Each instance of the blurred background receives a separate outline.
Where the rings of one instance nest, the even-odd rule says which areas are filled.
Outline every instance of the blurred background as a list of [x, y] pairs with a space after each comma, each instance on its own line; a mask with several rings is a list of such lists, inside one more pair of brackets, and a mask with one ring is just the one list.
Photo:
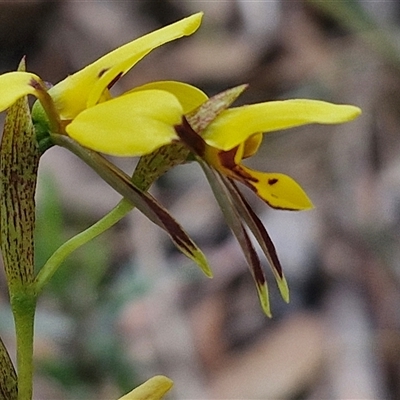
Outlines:
[[[348, 124], [336, 126], [308, 126], [265, 136], [261, 152], [250, 161], [255, 169], [289, 174], [304, 187], [317, 208], [303, 213], [276, 211], [249, 195], [249, 200], [263, 220], [277, 248], [292, 293], [289, 306], [280, 299], [269, 271], [273, 319], [268, 319], [261, 311], [252, 279], [237, 243], [229, 232], [198, 164], [177, 167], [154, 184], [151, 192], [172, 212], [206, 253], [214, 271], [214, 280], [207, 280], [188, 260], [176, 252], [166, 235], [135, 211], [119, 224], [66, 259], [40, 299], [36, 322], [35, 363], [35, 399], [114, 399], [155, 374], [164, 374], [176, 381], [170, 399], [400, 399], [400, 139], [400, 3], [389, 1], [240, 1], [29, 1], [0, 1], [0, 72], [14, 70], [22, 56], [26, 54], [28, 69], [54, 84], [112, 49], [150, 31], [201, 10], [206, 13], [200, 30], [194, 35], [160, 47], [140, 62], [120, 83], [120, 91], [154, 80], [174, 79], [194, 84], [211, 95], [245, 82], [251, 86], [236, 104], [291, 98], [310, 98], [357, 105], [363, 109], [362, 118]], [[37, 198], [37, 241], [36, 256], [38, 268], [67, 239], [96, 221], [121, 199], [84, 164], [63, 149], [53, 148], [42, 157]], [[5, 279], [0, 273], [0, 333], [12, 355], [15, 350], [13, 323], [9, 308]], [[114, 162], [131, 174], [136, 160], [115, 158]]]

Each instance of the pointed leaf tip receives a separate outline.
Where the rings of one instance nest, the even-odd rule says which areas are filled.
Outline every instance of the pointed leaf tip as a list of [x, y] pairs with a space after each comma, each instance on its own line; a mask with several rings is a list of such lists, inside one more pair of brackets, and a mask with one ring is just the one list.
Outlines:
[[273, 242], [266, 229], [259, 217], [258, 217], [245, 198], [231, 179], [222, 178], [226, 186], [230, 192], [235, 205], [240, 212], [242, 217], [255, 237], [269, 262], [270, 266], [275, 278], [281, 295], [284, 301], [287, 303], [289, 302], [289, 290], [287, 282], [283, 272], [281, 264]]
[[199, 250], [197, 250], [194, 254], [193, 256], [195, 257], [195, 261], [197, 264], [201, 269], [205, 275], [209, 278], [213, 278], [213, 273], [209, 264], [204, 254]]
[[281, 279], [279, 276], [275, 275], [276, 280], [281, 296], [286, 303], [289, 303], [290, 301], [290, 297], [289, 288], [285, 277], [283, 275]]
[[268, 287], [266, 282], [262, 284], [257, 283], [257, 291], [258, 293], [261, 306], [265, 314], [270, 318], [272, 318], [271, 307], [270, 309], [269, 292]]
[[[174, 227], [164, 224], [165, 230], [169, 234], [171, 239], [179, 250], [190, 259], [198, 265], [203, 272], [207, 277], [212, 278], [213, 276], [212, 271], [204, 254], [200, 249], [190, 238], [184, 230], [174, 221]], [[179, 231], [175, 230], [178, 226]], [[172, 216], [171, 219], [172, 222]]]
[[239, 86], [229, 89], [215, 95], [202, 104], [199, 108], [193, 111], [186, 115], [187, 120], [191, 126], [197, 133], [201, 133], [219, 114], [230, 107], [233, 102], [239, 97], [248, 86], [247, 83]]

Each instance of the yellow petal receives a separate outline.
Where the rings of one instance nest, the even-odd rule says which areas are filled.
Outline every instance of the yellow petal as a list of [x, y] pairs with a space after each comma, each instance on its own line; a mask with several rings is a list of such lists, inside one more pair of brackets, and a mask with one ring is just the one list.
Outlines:
[[94, 105], [98, 102], [104, 91], [115, 79], [123, 75], [127, 72], [139, 61], [146, 55], [154, 49], [166, 43], [184, 36], [190, 35], [196, 31], [200, 25], [202, 17], [202, 13], [198, 13], [189, 17], [150, 33], [118, 48], [81, 70], [65, 79], [52, 88], [50, 92], [63, 119], [72, 119], [83, 110]]
[[155, 376], [133, 390], [129, 393], [121, 397], [119, 400], [159, 400], [172, 388], [173, 384], [172, 380], [164, 376]]
[[244, 143], [242, 158], [246, 158], [250, 157], [255, 154], [258, 150], [262, 142], [263, 136], [261, 133], [256, 133], [248, 138]]
[[171, 93], [178, 99], [181, 104], [183, 108], [183, 113], [186, 114], [194, 110], [208, 100], [208, 96], [204, 92], [197, 88], [191, 85], [182, 82], [174, 81], [157, 81], [155, 82], [151, 82], [133, 89], [127, 93], [135, 92], [143, 90], [155, 89], [160, 90], [166, 91]]
[[3, 111], [9, 107], [13, 104], [20, 98], [24, 96], [29, 94], [37, 96], [37, 91], [35, 87], [35, 83], [40, 85], [41, 79], [36, 75], [31, 73], [25, 72], [11, 72], [0, 75], [0, 111]]
[[233, 108], [223, 111], [205, 130], [202, 135], [206, 142], [210, 145], [223, 150], [229, 150], [248, 139], [249, 137], [258, 132], [269, 132], [313, 123], [328, 124], [334, 124], [348, 122], [360, 115], [361, 111], [358, 107], [347, 105], [338, 105], [322, 101], [299, 99], [294, 100], [274, 101]]
[[242, 165], [239, 165], [240, 173], [235, 178], [240, 180], [256, 192], [259, 197], [265, 201], [272, 207], [277, 209], [292, 210], [304, 210], [313, 208], [312, 202], [298, 183], [288, 176], [280, 173], [266, 173], [253, 170]]
[[178, 138], [173, 126], [181, 122], [183, 111], [181, 105], [175, 96], [167, 92], [158, 90], [146, 90], [127, 94], [97, 105], [82, 112], [66, 127], [67, 134], [84, 146], [103, 153], [120, 156], [136, 156], [147, 154], [164, 145]]

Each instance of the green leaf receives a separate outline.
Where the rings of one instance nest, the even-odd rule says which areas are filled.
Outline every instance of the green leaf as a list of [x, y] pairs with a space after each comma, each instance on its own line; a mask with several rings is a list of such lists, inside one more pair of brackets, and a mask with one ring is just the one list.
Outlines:
[[17, 375], [10, 357], [8, 352], [3, 342], [0, 337], [0, 398], [6, 400], [17, 400], [18, 391], [17, 386]]
[[19, 100], [8, 110], [5, 122], [2, 140], [0, 147], [0, 198], [1, 248], [8, 284], [10, 288], [16, 285], [20, 286], [32, 282], [34, 261], [33, 238], [35, 222], [35, 194], [38, 164], [40, 156], [35, 137], [35, 131], [31, 119], [27, 98], [26, 97]]

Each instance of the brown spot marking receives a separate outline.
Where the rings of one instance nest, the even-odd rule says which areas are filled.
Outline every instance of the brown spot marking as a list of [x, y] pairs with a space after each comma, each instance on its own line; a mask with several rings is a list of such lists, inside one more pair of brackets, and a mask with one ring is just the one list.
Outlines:
[[33, 78], [32, 78], [29, 83], [29, 85], [33, 87], [33, 88], [37, 90], [41, 90], [43, 89], [41, 84]]
[[106, 68], [102, 69], [98, 74], [99, 79], [100, 78], [111, 68]]
[[275, 185], [278, 181], [278, 179], [276, 178], [271, 178], [269, 179], [268, 180], [268, 184], [272, 186], [273, 185]]

